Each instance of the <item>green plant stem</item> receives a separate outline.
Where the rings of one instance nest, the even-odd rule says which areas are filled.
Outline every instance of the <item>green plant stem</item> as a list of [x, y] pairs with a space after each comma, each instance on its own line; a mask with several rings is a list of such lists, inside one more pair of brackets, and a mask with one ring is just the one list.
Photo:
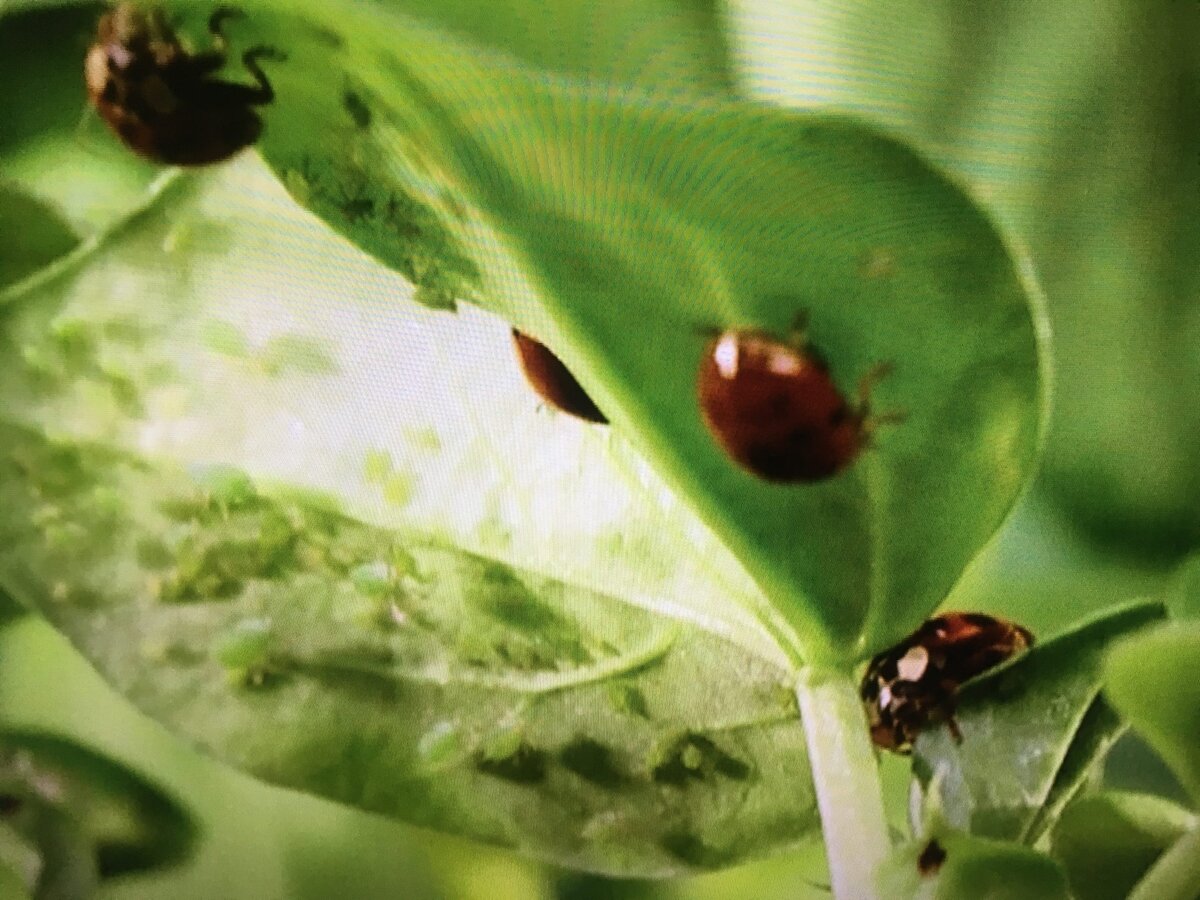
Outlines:
[[810, 666], [802, 671], [795, 689], [803, 721], [834, 896], [840, 900], [870, 900], [881, 897], [876, 888], [875, 873], [890, 851], [878, 764], [869, 737], [869, 731], [855, 681], [848, 671]]
[[1134, 888], [1128, 900], [1196, 900], [1200, 895], [1200, 827], [1193, 827], [1190, 831], [1181, 836], [1154, 864]]

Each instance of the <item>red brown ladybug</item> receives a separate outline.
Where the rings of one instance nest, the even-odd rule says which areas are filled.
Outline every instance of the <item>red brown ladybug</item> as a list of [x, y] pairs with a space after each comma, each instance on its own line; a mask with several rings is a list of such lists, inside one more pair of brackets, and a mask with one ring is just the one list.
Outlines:
[[551, 406], [561, 411], [593, 423], [607, 424], [607, 420], [568, 369], [546, 346], [513, 328], [512, 334], [522, 369], [531, 386]]
[[241, 60], [258, 84], [252, 86], [219, 80], [213, 74], [227, 62], [222, 24], [241, 13], [225, 6], [215, 9], [207, 24], [213, 39], [212, 50], [194, 54], [184, 47], [159, 8], [144, 9], [134, 3], [122, 2], [100, 17], [96, 39], [85, 58], [85, 81], [90, 100], [113, 131], [135, 152], [153, 161], [170, 165], [202, 165], [222, 161], [257, 141], [264, 125], [254, 107], [270, 103], [275, 98], [271, 85], [258, 65], [258, 59], [284, 59], [281, 53], [264, 45], [248, 49]]
[[956, 740], [962, 740], [953, 718], [956, 693], [963, 683], [991, 669], [1034, 644], [1033, 635], [1025, 628], [1015, 623], [979, 613], [948, 613], [931, 619], [898, 644], [872, 658], [861, 683], [860, 693], [868, 718], [872, 740], [879, 747], [903, 754], [911, 752], [913, 742], [921, 731], [933, 725], [947, 722]]
[[849, 466], [869, 443], [874, 427], [886, 421], [899, 421], [901, 415], [870, 416], [869, 397], [874, 384], [890, 372], [890, 364], [875, 365], [860, 381], [856, 405], [847, 402], [830, 376], [827, 362], [808, 344], [799, 325], [787, 342], [765, 331], [728, 329], [714, 336], [707, 346], [698, 373], [698, 397], [703, 420], [724, 451], [749, 472], [772, 482], [814, 482], [829, 478]]

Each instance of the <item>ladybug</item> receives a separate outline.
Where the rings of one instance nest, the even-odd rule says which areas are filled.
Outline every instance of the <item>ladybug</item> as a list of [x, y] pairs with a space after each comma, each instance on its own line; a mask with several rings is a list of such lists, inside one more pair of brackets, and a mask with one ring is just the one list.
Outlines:
[[847, 401], [831, 377], [826, 361], [807, 341], [799, 324], [790, 340], [782, 340], [765, 331], [728, 329], [713, 336], [705, 349], [697, 379], [699, 405], [705, 425], [726, 453], [749, 472], [772, 482], [817, 482], [845, 470], [869, 444], [873, 427], [885, 421], [898, 421], [901, 415], [870, 416], [869, 396], [874, 384], [892, 370], [889, 364], [876, 365], [860, 382], [856, 404]]
[[544, 345], [513, 328], [512, 334], [521, 366], [526, 378], [537, 393], [554, 408], [589, 422], [607, 424], [607, 420], [562, 361]]
[[264, 124], [254, 107], [271, 103], [275, 93], [258, 64], [259, 59], [283, 60], [283, 54], [272, 48], [259, 45], [244, 52], [241, 62], [258, 83], [252, 86], [221, 80], [213, 76], [226, 62], [223, 22], [241, 13], [228, 7], [216, 8], [207, 25], [213, 40], [212, 50], [194, 54], [183, 45], [159, 8], [145, 9], [134, 3], [121, 2], [99, 18], [96, 39], [86, 55], [84, 71], [88, 97], [105, 121], [130, 149], [157, 163], [185, 166], [205, 165], [226, 160], [258, 139]]
[[860, 693], [868, 718], [872, 740], [878, 747], [903, 754], [910, 753], [917, 735], [929, 726], [946, 722], [956, 740], [962, 739], [953, 718], [955, 697], [963, 683], [993, 668], [1033, 645], [1034, 639], [1029, 630], [1015, 623], [979, 613], [948, 613], [931, 619], [898, 644], [874, 657], [867, 668], [860, 687]]

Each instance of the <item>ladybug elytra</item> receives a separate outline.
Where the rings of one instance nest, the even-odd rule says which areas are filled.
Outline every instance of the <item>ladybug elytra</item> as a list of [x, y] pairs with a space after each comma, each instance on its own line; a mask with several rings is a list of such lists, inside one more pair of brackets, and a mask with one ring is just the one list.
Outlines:
[[890, 364], [877, 365], [860, 381], [858, 402], [852, 405], [840, 392], [823, 357], [801, 336], [785, 341], [765, 331], [727, 329], [710, 339], [700, 365], [697, 382], [700, 409], [707, 428], [727, 454], [749, 472], [772, 482], [813, 482], [827, 479], [848, 467], [868, 444], [875, 424], [898, 420], [899, 415], [870, 416], [869, 395], [875, 383], [890, 372]]
[[604, 424], [608, 421], [563, 362], [543, 344], [513, 328], [512, 334], [521, 366], [527, 380], [537, 393], [551, 406], [558, 410], [589, 422]]
[[1029, 630], [1015, 623], [980, 613], [948, 613], [930, 619], [905, 639], [872, 659], [861, 682], [860, 693], [867, 715], [873, 742], [881, 748], [904, 754], [909, 753], [918, 734], [932, 725], [947, 723], [956, 739], [962, 739], [953, 718], [956, 694], [963, 683], [997, 666], [1033, 645], [1034, 639]]

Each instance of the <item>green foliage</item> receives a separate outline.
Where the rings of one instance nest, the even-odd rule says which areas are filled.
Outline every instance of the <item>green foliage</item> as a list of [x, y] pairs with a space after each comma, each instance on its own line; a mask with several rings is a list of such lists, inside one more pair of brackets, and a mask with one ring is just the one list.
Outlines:
[[1073, 894], [1081, 900], [1123, 900], [1160, 855], [1197, 823], [1195, 816], [1173, 803], [1151, 795], [1105, 792], [1085, 796], [1068, 806], [1053, 832], [1053, 854], [1067, 872]]
[[1174, 618], [1181, 620], [1200, 620], [1200, 556], [1193, 556], [1182, 565], [1176, 572], [1167, 593], [1167, 603]]
[[38, 848], [9, 823], [2, 823], [0, 827], [0, 897], [22, 900], [31, 896], [31, 891], [35, 889], [41, 876], [43, 868], [43, 860]]
[[77, 242], [69, 226], [60, 219], [53, 210], [38, 200], [28, 196], [15, 187], [0, 182], [0, 234], [4, 234], [4, 253], [0, 257], [0, 289], [39, 270], [72, 249]]
[[10, 596], [2, 591], [0, 591], [0, 630], [9, 624], [23, 617], [26, 612], [25, 608]]
[[1161, 604], [1145, 603], [1110, 612], [1041, 644], [1009, 664], [968, 683], [958, 696], [955, 718], [963, 740], [955, 741], [947, 727], [925, 732], [915, 742], [914, 771], [931, 802], [950, 825], [975, 835], [1034, 844], [1053, 824], [1069, 800], [1079, 791], [1124, 728], [1102, 696], [1104, 652], [1116, 641], [1164, 616]]
[[[254, 14], [254, 37], [287, 44], [293, 63], [280, 66], [263, 152], [294, 196], [366, 250], [414, 280], [425, 296], [467, 298], [533, 332], [560, 354], [621, 430], [738, 556], [777, 608], [755, 614], [787, 621], [771, 628], [792, 651], [856, 658], [887, 643], [937, 605], [1005, 514], [1033, 460], [1039, 411], [1035, 330], [1024, 277], [990, 222], [958, 190], [903, 146], [847, 120], [789, 114], [731, 102], [649, 104], [637, 93], [600, 93], [574, 80], [552, 82], [504, 57], [488, 57], [402, 16], [375, 9], [333, 14], [327, 8], [265, 5]], [[801, 311], [845, 392], [880, 360], [895, 363], [896, 373], [879, 388], [876, 406], [908, 413], [850, 472], [824, 485], [784, 488], [742, 473], [717, 446], [700, 419], [694, 380], [711, 328], [760, 326], [783, 332]], [[940, 330], [952, 336], [932, 361], [925, 338]], [[346, 110], [346, 83], [355, 84], [354, 116]]]
[[500, 880], [537, 869], [502, 852], [405, 826], [293, 791], [275, 789], [225, 767], [143, 715], [102, 680], [97, 672], [61, 635], [34, 615], [0, 634], [0, 719], [28, 733], [69, 735], [75, 743], [94, 748], [131, 771], [151, 773], [158, 788], [185, 806], [200, 836], [191, 857], [172, 866], [104, 881], [98, 896], [104, 900], [162, 900], [166, 898], [288, 898], [292, 900], [323, 900], [338, 893], [362, 898], [403, 897], [412, 900], [483, 899], [485, 893], [453, 890], [445, 879], [441, 891], [433, 887], [431, 865], [448, 874], [470, 854], [472, 875]]
[[[616, 600], [448, 548], [423, 545], [292, 498], [274, 500], [227, 472], [200, 478], [94, 445], [49, 440], [5, 425], [0, 430], [8, 456], [0, 465], [0, 569], [137, 704], [220, 756], [262, 777], [408, 820], [467, 833], [588, 868], [659, 874], [714, 867], [801, 841], [815, 825], [813, 803], [794, 773], [806, 771], [805, 749], [783, 672], [714, 634], [636, 610]], [[362, 588], [353, 575], [365, 565], [378, 565], [389, 580], [384, 591]], [[642, 697], [633, 707], [611, 703], [613, 683]], [[399, 557], [412, 569], [394, 570], [390, 561]]]
[[[1081, 15], [1077, 3], [1027, 13], [987, 10], [976, 42], [949, 4], [861, 2], [836, 19], [851, 46], [899, 28], [872, 80], [844, 56], [827, 67], [792, 42], [748, 48], [758, 0], [728, 4], [743, 38], [737, 72], [715, 2], [487, 3], [393, 0], [369, 5], [253, 0], [230, 30], [235, 49], [266, 40], [289, 54], [267, 67], [278, 91], [261, 150], [302, 214], [250, 158], [205, 175], [163, 174], [128, 155], [93, 116], [80, 131], [78, 53], [98, 8], [8, 3], [0, 30], [0, 80], [40, 85], [37, 104], [17, 90], [0, 98], [0, 585], [43, 614], [126, 696], [221, 759], [270, 781], [590, 870], [655, 876], [710, 869], [799, 845], [817, 831], [808, 757], [790, 689], [802, 660], [847, 665], [889, 644], [937, 606], [1002, 520], [1031, 470], [1038, 444], [1040, 313], [1026, 260], [932, 158], [993, 204], [1051, 284], [1063, 393], [1045, 485], [1100, 534], [1158, 556], [1174, 556], [1197, 539], [1191, 304], [1195, 119], [1178, 113], [1198, 69], [1183, 15], [1112, 2], [1108, 16]], [[1145, 603], [1091, 620], [965, 688], [957, 709], [962, 745], [940, 729], [920, 738], [914, 763], [943, 857], [929, 866], [930, 835], [896, 850], [883, 880], [886, 897], [1062, 896], [1105, 897], [1187, 884], [1195, 822], [1162, 799], [1089, 793], [1106, 752], [1129, 720], [1198, 795], [1197, 632], [1179, 624], [1110, 647], [1163, 614]], [[814, 487], [769, 486], [733, 467], [701, 425], [693, 381], [711, 329], [746, 325], [784, 332], [801, 310], [843, 393], [877, 361], [897, 366], [873, 397], [876, 410], [905, 412], [844, 476]], [[158, 847], [141, 819], [142, 784], [111, 776], [112, 792], [79, 802], [93, 817], [48, 808], [34, 837], [0, 829], [0, 889], [26, 890], [46, 868], [77, 896], [122, 866], [155, 865], [187, 849], [180, 830]], [[614, 423], [598, 430], [537, 409], [512, 360], [510, 322], [553, 346]], [[764, 108], [737, 98], [741, 76], [762, 93], [817, 71], [837, 73], [816, 99], [881, 114], [898, 140], [840, 116]], [[1166, 599], [1179, 620], [1196, 609], [1193, 568]], [[206, 4], [178, 2], [181, 28], [201, 41]], [[1151, 63], [1128, 65], [1140, 43], [1166, 48]], [[1014, 85], [1023, 97], [1019, 133], [1009, 115]], [[320, 884], [316, 852], [295, 854]]]
[[120, 875], [173, 865], [188, 855], [196, 838], [193, 821], [177, 802], [140, 776], [89, 749], [52, 735], [5, 728], [0, 734], [0, 859], [17, 875], [30, 895], [43, 900], [90, 897], [100, 881]]
[[503, 50], [533, 68], [547, 70], [599, 85], [617, 85], [653, 92], [657, 95], [714, 96], [732, 92], [736, 81], [728, 51], [722, 4], [713, 0], [614, 0], [602, 6], [582, 0], [565, 0], [549, 5], [533, 0], [507, 0], [501, 3], [477, 4], [457, 0], [386, 0], [383, 7], [445, 27], [485, 46]]
[[966, 182], [1022, 237], [1045, 289], [1054, 332], [1055, 412], [1047, 440], [1047, 465], [1041, 483], [1094, 538], [1153, 559], [1176, 558], [1200, 542], [1200, 410], [1193, 389], [1200, 379], [1200, 319], [1195, 315], [1200, 278], [1194, 251], [1200, 240], [1200, 167], [1195, 166], [1200, 120], [1194, 113], [1200, 93], [1200, 7], [1189, 1], [1148, 5], [1140, 0], [1067, 0], [1046, 4], [962, 4], [946, 0], [857, 0], [830, 13], [820, 1], [737, 0], [730, 4], [745, 82], [753, 95], [772, 101], [861, 112], [886, 123]]
[[[66, 253], [71, 234], [86, 247], [142, 201], [158, 171], [112, 140], [100, 120], [87, 112], [82, 79], [82, 44], [77, 36], [90, 34], [101, 7], [97, 4], [34, 4], [34, 11], [22, 14], [11, 1], [0, 7], [0, 84], [25, 88], [6, 91], [0, 102], [4, 128], [0, 128], [0, 199], [0, 222], [10, 222], [14, 212], [3, 208], [19, 195], [21, 205], [35, 204], [40, 212], [23, 225], [28, 235], [4, 226], [1, 274], [22, 258], [49, 263], [53, 253]], [[0, 276], [0, 288], [9, 280]], [[30, 256], [18, 257], [14, 249]]]
[[1114, 649], [1107, 662], [1105, 691], [1112, 704], [1159, 753], [1192, 796], [1194, 802], [1200, 802], [1200, 743], [1196, 739], [1200, 731], [1200, 623], [1189, 622], [1167, 625], [1131, 639]]
[[931, 900], [1067, 900], [1070, 896], [1065, 875], [1060, 866], [1045, 855], [1018, 845], [978, 838], [952, 832], [938, 833], [897, 848], [879, 875], [880, 896], [900, 900], [919, 898]]

